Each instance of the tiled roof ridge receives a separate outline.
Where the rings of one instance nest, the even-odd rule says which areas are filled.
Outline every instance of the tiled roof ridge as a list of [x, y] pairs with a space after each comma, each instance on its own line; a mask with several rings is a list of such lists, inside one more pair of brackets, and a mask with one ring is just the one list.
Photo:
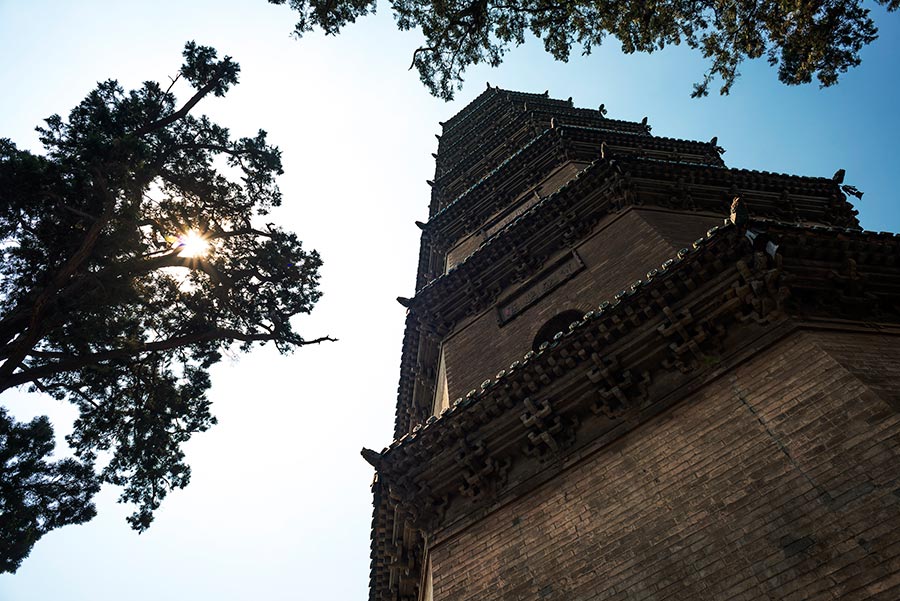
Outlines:
[[[532, 108], [520, 111], [513, 119], [511, 123], [524, 117], [533, 117], [535, 113], [543, 113], [552, 117], [558, 116], [562, 118], [567, 117], [581, 116], [594, 118], [609, 126], [603, 129], [631, 133], [638, 135], [649, 135], [649, 127], [643, 125], [645, 132], [637, 131], [643, 124], [632, 121], [607, 118], [595, 109], [561, 106], [537, 110]], [[442, 135], [438, 158], [439, 162], [448, 154], [452, 155], [462, 143], [471, 143], [472, 136], [457, 135], [452, 143], [446, 143]], [[458, 169], [458, 165], [454, 165], [452, 168], [443, 170], [440, 174], [436, 174], [435, 181], [441, 181]], [[468, 156], [472, 152], [468, 152], [462, 156]], [[632, 129], [636, 131], [627, 131]]]
[[513, 102], [518, 99], [526, 100], [543, 100], [551, 104], [568, 102], [558, 99], [551, 98], [548, 91], [541, 93], [534, 93], [503, 89], [498, 86], [494, 87], [488, 85], [485, 90], [450, 118], [441, 123], [444, 134], [449, 134], [476, 113], [479, 108], [490, 100], [499, 96], [508, 101]]
[[648, 140], [652, 143], [659, 141], [664, 141], [703, 145], [711, 145], [711, 142], [705, 142], [683, 138], [678, 138], [666, 136], [647, 136], [637, 133], [608, 128], [594, 127], [568, 123], [563, 120], [557, 127], [564, 130], [569, 129], [604, 132], [615, 135], [634, 136], [634, 137]]
[[486, 89], [444, 122], [440, 122], [443, 131], [449, 131], [465, 120], [467, 116], [476, 110], [476, 108], [498, 93], [499, 88], [494, 88], [488, 85]]
[[732, 167], [724, 165], [700, 164], [674, 160], [662, 159], [647, 157], [622, 156], [618, 159], [623, 162], [628, 161], [648, 163], [674, 164], [691, 168], [696, 168], [697, 170], [712, 169], [728, 172], [734, 174], [744, 174], [790, 180], [824, 184], [837, 190], [838, 186], [831, 177], [819, 176], [809, 176], [736, 167]]
[[[645, 137], [635, 133], [569, 124], [562, 122], [553, 127], [545, 129], [476, 182], [435, 213], [425, 225], [432, 229], [439, 221], [448, 219], [447, 215], [455, 211], [468, 195], [481, 186], [516, 159], [527, 149], [552, 132], [560, 136], [565, 136], [565, 132], [571, 130], [609, 133], [614, 136], [634, 137], [639, 139]], [[711, 146], [709, 142], [666, 137], [651, 137], [650, 147], [657, 148], [668, 143], [675, 145], [682, 144], [686, 145]], [[710, 162], [708, 166], [725, 167], [724, 165], [716, 165]], [[672, 162], [680, 163], [685, 162], [673, 160]]]
[[[580, 180], [607, 165], [614, 168], [613, 174], [623, 175], [629, 168], [662, 164], [676, 166], [680, 169], [691, 169], [703, 172], [727, 174], [732, 178], [736, 176], [757, 176], [765, 179], [772, 178], [794, 182], [805, 182], [816, 184], [823, 191], [828, 190], [840, 194], [840, 190], [832, 179], [826, 178], [789, 175], [743, 169], [718, 167], [710, 165], [699, 165], [692, 163], [636, 157], [632, 155], [618, 155], [608, 159], [597, 159], [576, 174], [572, 179], [555, 191], [542, 199], [495, 233], [471, 253], [444, 273], [423, 285], [416, 293], [412, 300], [413, 307], [424, 296], [431, 294], [431, 290], [450, 280], [458, 271], [467, 269], [471, 259], [502, 238], [509, 235], [509, 231], [528, 219], [554, 201], [559, 196], [567, 193], [570, 188], [578, 184]], [[848, 209], [852, 212], [852, 206], [844, 200]]]
[[[557, 196], [564, 193], [569, 187], [574, 185], [578, 179], [587, 173], [606, 165], [613, 168], [615, 164], [611, 161], [597, 159], [581, 170], [560, 188], [540, 200], [515, 219], [498, 230], [494, 235], [457, 264], [452, 267], [445, 273], [424, 285], [416, 294], [417, 298], [424, 291], [437, 285], [440, 281], [464, 266], [470, 258], [474, 256], [480, 249], [511, 229], [517, 224], [539, 210]], [[415, 296], [412, 301], [415, 302]]]
[[430, 217], [426, 225], [430, 225], [434, 220], [442, 215], [447, 213], [450, 208], [473, 190], [497, 173], [501, 169], [510, 163], [527, 149], [533, 145], [553, 131], [551, 128], [546, 128], [505, 159], [499, 164], [464, 191], [459, 194], [452, 200]]
[[413, 391], [415, 380], [414, 371], [416, 367], [416, 357], [421, 335], [416, 316], [408, 310], [405, 322], [401, 353], [400, 368], [400, 377], [397, 392], [398, 400], [395, 411], [395, 438], [408, 430], [408, 421], [403, 411], [408, 409], [412, 401]]

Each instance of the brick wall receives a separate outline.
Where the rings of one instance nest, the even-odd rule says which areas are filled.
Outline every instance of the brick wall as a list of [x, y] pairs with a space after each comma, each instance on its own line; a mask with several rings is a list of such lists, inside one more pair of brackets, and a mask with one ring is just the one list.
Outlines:
[[865, 336], [849, 337], [836, 333], [822, 334], [822, 346], [839, 362], [851, 371], [896, 410], [900, 412], [900, 372], [897, 368], [899, 354], [896, 339], [888, 336]]
[[[445, 341], [444, 348], [450, 400], [456, 399], [523, 356], [531, 347], [533, 339], [543, 324], [564, 310], [573, 309], [587, 312], [637, 280], [645, 277], [647, 272], [673, 256], [683, 245], [682, 239], [696, 240], [715, 222], [720, 224], [723, 218], [689, 214], [643, 210], [629, 210], [621, 215], [612, 215], [607, 226], [600, 225], [596, 234], [581, 243], [575, 248], [585, 265], [584, 270], [503, 326], [498, 325], [496, 308], [492, 308], [473, 319], [461, 324]], [[505, 291], [501, 300], [513, 292]]]
[[675, 406], [537, 488], [449, 538], [438, 532], [431, 553], [435, 600], [510, 600], [819, 599], [900, 599], [900, 415], [885, 396], [896, 390], [900, 364], [900, 343], [896, 338], [850, 333], [797, 332]]
[[654, 228], [660, 236], [670, 243], [674, 248], [679, 249], [691, 246], [694, 241], [705, 234], [708, 229], [714, 226], [719, 226], [723, 224], [723, 216], [716, 216], [692, 215], [688, 216], [690, 227], [685, 227], [685, 219], [673, 219], [673, 213], [660, 211], [646, 210], [642, 212], [643, 219]]

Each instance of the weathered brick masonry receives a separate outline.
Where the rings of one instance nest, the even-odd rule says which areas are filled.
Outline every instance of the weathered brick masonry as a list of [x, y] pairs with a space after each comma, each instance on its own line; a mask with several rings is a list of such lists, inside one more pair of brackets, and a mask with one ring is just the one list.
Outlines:
[[514, 599], [900, 599], [900, 481], [898, 477], [900, 416], [886, 397], [867, 385], [854, 367], [841, 363], [841, 352], [852, 350], [856, 361], [867, 355], [884, 360], [868, 364], [868, 378], [895, 377], [900, 369], [895, 342], [886, 344], [894, 353], [878, 355], [886, 342], [870, 335], [799, 332], [717, 379], [673, 408], [599, 450], [546, 483], [459, 532], [435, 541], [431, 549], [435, 599], [509, 600]]
[[362, 451], [375, 470], [370, 601], [900, 599], [900, 236], [861, 231], [845, 192], [842, 171], [827, 179], [726, 168], [717, 143], [654, 137], [648, 124], [618, 121], [563, 100], [490, 88], [442, 127], [428, 220], [423, 229], [415, 296], [398, 299], [407, 309], [394, 440], [383, 451]]

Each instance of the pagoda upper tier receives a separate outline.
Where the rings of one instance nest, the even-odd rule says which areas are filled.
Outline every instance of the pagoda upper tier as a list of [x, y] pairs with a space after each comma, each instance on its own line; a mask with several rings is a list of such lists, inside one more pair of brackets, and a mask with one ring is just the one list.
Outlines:
[[645, 122], [635, 122], [607, 119], [601, 109], [574, 108], [571, 98], [565, 100], [551, 99], [548, 94], [533, 94], [503, 90], [490, 86], [450, 121], [442, 123], [443, 131], [439, 139], [436, 167], [430, 211], [432, 215], [552, 125], [563, 124], [595, 128], [601, 130], [649, 137], [650, 128]]
[[440, 210], [432, 215], [428, 225], [429, 231], [452, 238], [457, 230], [473, 222], [481, 222], [491, 213], [500, 209], [536, 183], [545, 181], [561, 164], [570, 162], [586, 166], [596, 160], [605, 158], [633, 156], [647, 159], [668, 160], [719, 167], [724, 167], [718, 147], [710, 143], [649, 136], [645, 134], [563, 123], [554, 123], [529, 140], [471, 185], [442, 204]]
[[575, 108], [571, 99], [561, 100], [544, 95], [516, 92], [489, 87], [442, 128], [431, 197], [428, 223], [421, 224], [428, 242], [421, 250], [416, 291], [449, 271], [515, 220], [546, 205], [557, 206], [573, 193], [567, 186], [576, 179], [591, 181], [594, 191], [609, 191], [611, 207], [627, 204], [650, 204], [665, 208], [726, 214], [734, 197], [740, 195], [755, 216], [801, 223], [858, 228], [855, 211], [842, 192], [839, 178], [793, 176], [726, 167], [716, 137], [704, 142], [651, 135], [646, 118], [640, 122], [607, 119], [603, 106], [597, 109]]

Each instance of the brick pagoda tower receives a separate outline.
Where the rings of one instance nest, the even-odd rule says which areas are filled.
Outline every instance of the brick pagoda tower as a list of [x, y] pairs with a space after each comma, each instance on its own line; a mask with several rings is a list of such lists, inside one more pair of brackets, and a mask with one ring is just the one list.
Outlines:
[[424, 222], [415, 297], [398, 299], [407, 309], [394, 440], [382, 452], [362, 451], [375, 469], [370, 601], [668, 599], [900, 599], [900, 236], [861, 231], [840, 172], [827, 179], [727, 168], [716, 143], [654, 137], [647, 124], [622, 121], [542, 95], [489, 88], [442, 127], [428, 223]]

